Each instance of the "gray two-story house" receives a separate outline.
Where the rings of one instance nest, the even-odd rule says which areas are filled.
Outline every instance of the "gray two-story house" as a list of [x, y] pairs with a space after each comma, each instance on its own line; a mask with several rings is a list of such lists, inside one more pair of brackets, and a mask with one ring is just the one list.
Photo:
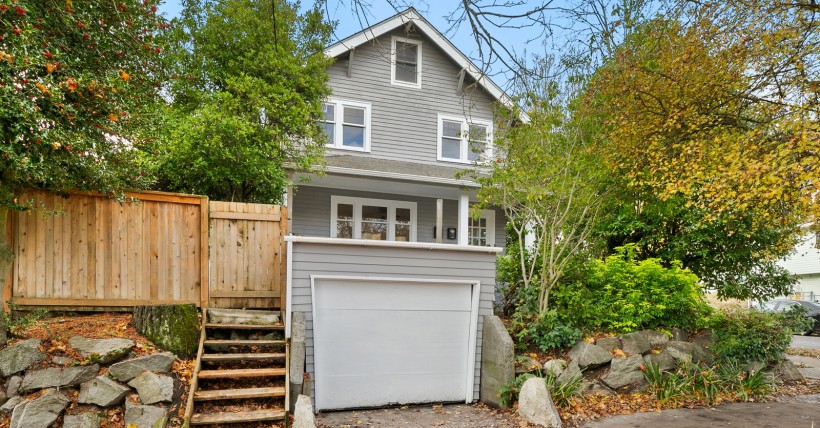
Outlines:
[[469, 214], [478, 184], [457, 176], [458, 171], [493, 160], [494, 103], [510, 103], [504, 92], [447, 39], [412, 8], [327, 47], [326, 54], [335, 59], [328, 71], [333, 95], [325, 102], [323, 124], [329, 139], [325, 176], [292, 177], [297, 186], [288, 193], [289, 232], [288, 313], [303, 312], [308, 320], [306, 370], [312, 377], [317, 410], [418, 402], [469, 401], [479, 398], [482, 316], [491, 314], [495, 279], [495, 258], [505, 241], [503, 212], [493, 209], [483, 210], [477, 219]]

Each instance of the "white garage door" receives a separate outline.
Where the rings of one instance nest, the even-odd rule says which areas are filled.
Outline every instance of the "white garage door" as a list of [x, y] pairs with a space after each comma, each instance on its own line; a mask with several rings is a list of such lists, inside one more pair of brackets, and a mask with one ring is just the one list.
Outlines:
[[473, 298], [473, 284], [465, 282], [418, 282], [410, 280], [386, 280], [315, 277], [313, 283], [313, 321], [316, 403], [317, 410], [380, 406], [394, 404], [472, 400], [477, 300]]

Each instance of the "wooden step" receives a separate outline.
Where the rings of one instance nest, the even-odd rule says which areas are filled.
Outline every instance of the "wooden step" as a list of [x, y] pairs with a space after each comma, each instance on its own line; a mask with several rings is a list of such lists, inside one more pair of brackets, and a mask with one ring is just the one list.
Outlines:
[[264, 377], [269, 377], [284, 376], [286, 372], [286, 368], [264, 368], [262, 369], [235, 369], [213, 370], [200, 370], [198, 374], [198, 379], [212, 379], [235, 378]]
[[252, 345], [261, 346], [280, 345], [284, 345], [284, 340], [220, 340], [210, 339], [204, 341], [204, 345], [208, 346], [211, 345]]
[[274, 325], [267, 324], [267, 325], [240, 324], [227, 324], [209, 323], [205, 325], [206, 328], [219, 329], [251, 330], [284, 330], [284, 326], [280, 324]]
[[195, 401], [209, 401], [235, 399], [260, 398], [275, 397], [283, 397], [285, 394], [285, 387], [265, 387], [263, 388], [254, 388], [232, 389], [217, 390], [197, 391], [194, 397]]
[[201, 413], [193, 414], [190, 420], [191, 425], [227, 424], [234, 423], [283, 420], [285, 415], [284, 410], [257, 410], [253, 411], [243, 411], [236, 413]]
[[209, 361], [213, 362], [224, 361], [258, 360], [277, 359], [285, 359], [285, 353], [235, 353], [233, 354], [203, 354], [201, 360], [202, 361]]

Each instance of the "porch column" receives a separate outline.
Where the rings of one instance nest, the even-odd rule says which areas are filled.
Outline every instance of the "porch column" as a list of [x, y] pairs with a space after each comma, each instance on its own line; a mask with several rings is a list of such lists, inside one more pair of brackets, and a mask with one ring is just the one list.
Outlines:
[[436, 199], [436, 222], [435, 243], [442, 243], [443, 231], [443, 199]]
[[469, 205], [469, 195], [465, 193], [462, 193], [459, 198], [458, 205], [458, 227], [457, 231], [458, 235], [457, 241], [458, 245], [466, 246], [468, 243], [468, 227]]

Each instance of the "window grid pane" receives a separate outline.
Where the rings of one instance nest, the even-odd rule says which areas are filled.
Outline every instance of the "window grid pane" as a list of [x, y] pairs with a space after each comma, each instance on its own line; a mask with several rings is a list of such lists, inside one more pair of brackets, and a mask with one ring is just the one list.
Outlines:
[[460, 151], [461, 152], [461, 139], [442, 138], [441, 151], [442, 149], [441, 157], [451, 159], [461, 159]]
[[416, 84], [418, 81], [418, 54], [419, 52], [418, 45], [409, 43], [402, 43], [397, 41], [395, 47], [396, 51], [395, 66], [395, 74], [394, 79], [397, 81]]

